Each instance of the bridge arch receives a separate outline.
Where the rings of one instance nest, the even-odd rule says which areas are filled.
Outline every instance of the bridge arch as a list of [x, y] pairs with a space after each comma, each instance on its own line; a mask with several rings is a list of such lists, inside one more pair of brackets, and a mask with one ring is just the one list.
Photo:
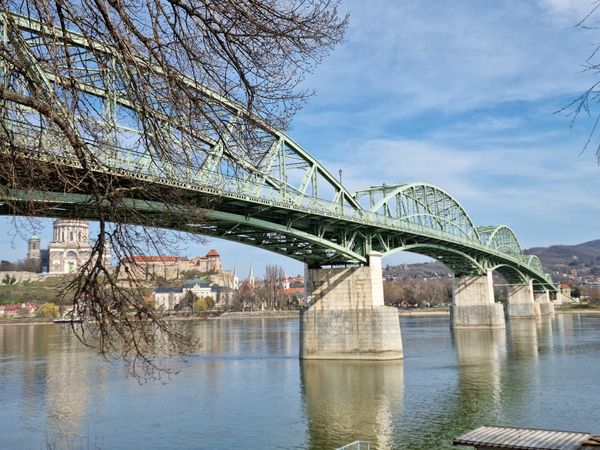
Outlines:
[[495, 226], [490, 226], [480, 227], [478, 230], [481, 237], [481, 242], [486, 246], [492, 249], [509, 255], [521, 261], [525, 261], [525, 257], [515, 234], [510, 227], [503, 225], [497, 225]]
[[490, 268], [490, 270], [498, 272], [505, 279], [508, 284], [526, 284], [529, 280], [527, 276], [520, 270], [516, 267], [506, 264], [500, 264]]
[[385, 257], [400, 251], [406, 251], [428, 256], [442, 263], [452, 270], [458, 275], [481, 275], [486, 273], [485, 268], [481, 263], [471, 256], [459, 250], [438, 245], [417, 243], [396, 248], [385, 253]]
[[406, 184], [375, 186], [368, 189], [355, 192], [354, 197], [359, 200], [369, 199], [367, 207], [370, 212], [383, 215], [391, 219], [444, 232], [459, 238], [468, 240], [480, 244], [480, 239], [477, 229], [465, 210], [454, 197], [439, 187], [426, 183], [410, 183]]
[[527, 264], [535, 269], [541, 273], [544, 273], [544, 269], [540, 260], [536, 255], [530, 255], [528, 256], [527, 257]]

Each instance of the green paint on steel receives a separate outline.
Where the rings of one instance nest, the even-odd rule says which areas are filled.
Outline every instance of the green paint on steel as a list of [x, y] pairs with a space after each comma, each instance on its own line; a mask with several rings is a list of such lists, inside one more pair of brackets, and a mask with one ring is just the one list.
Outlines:
[[[86, 142], [93, 150], [95, 160], [88, 162], [93, 171], [112, 175], [132, 183], [158, 185], [182, 191], [200, 205], [214, 205], [212, 209], [182, 210], [173, 218], [173, 208], [160, 203], [131, 199], [129, 204], [142, 214], [147, 225], [172, 228], [219, 237], [267, 249], [316, 266], [331, 264], [362, 264], [371, 249], [387, 254], [407, 249], [441, 260], [458, 274], [480, 274], [495, 268], [512, 280], [534, 280], [541, 289], [557, 291], [549, 275], [545, 273], [537, 257], [524, 255], [514, 233], [507, 226], [477, 227], [457, 200], [444, 190], [427, 183], [398, 184], [377, 186], [351, 193], [316, 159], [293, 140], [256, 117], [251, 118], [257, 129], [248, 130], [243, 122], [249, 113], [221, 95], [182, 76], [181, 80], [191, 89], [221, 106], [219, 121], [227, 124], [228, 138], [219, 140], [192, 130], [160, 111], [144, 110], [176, 132], [169, 143], [175, 149], [184, 147], [191, 157], [185, 161], [157, 157], [154, 150], [131, 138], [140, 135], [141, 131], [117, 120], [139, 112], [134, 102], [127, 98], [127, 80], [122, 68], [128, 64], [157, 73], [161, 70], [142, 60], [119, 61], [113, 48], [75, 33], [43, 25], [25, 17], [13, 15], [11, 19], [31, 36], [42, 35], [57, 38], [81, 58], [81, 68], [103, 66], [111, 68], [101, 73], [92, 70], [75, 80], [43, 69], [27, 46], [44, 44], [38, 38], [21, 43], [24, 54], [32, 55], [31, 76], [38, 80], [41, 89], [51, 93], [55, 85], [75, 85], [82, 95], [102, 101], [102, 113], [87, 122], [105, 129], [111, 138], [101, 143], [90, 139]], [[80, 164], [60, 130], [24, 119], [13, 119], [26, 108], [8, 103], [5, 124], [11, 131], [20, 150], [17, 157], [80, 169]], [[10, 204], [0, 203], [0, 213], [11, 214], [23, 211], [18, 205], [31, 201], [46, 207], [45, 214], [78, 216], [93, 219], [98, 213], [85, 194], [65, 194], [53, 192], [19, 192], [0, 186], [0, 200], [10, 200]], [[251, 131], [265, 147], [253, 152], [252, 158], [235, 143]], [[10, 74], [12, 83], [19, 83], [20, 75], [5, 64], [0, 67], [0, 78]], [[7, 17], [0, 11], [0, 28], [5, 21]]]

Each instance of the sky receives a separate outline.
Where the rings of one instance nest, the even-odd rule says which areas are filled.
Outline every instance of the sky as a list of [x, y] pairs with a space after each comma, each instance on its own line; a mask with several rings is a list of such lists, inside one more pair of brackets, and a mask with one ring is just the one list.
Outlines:
[[[592, 8], [592, 0], [491, 0], [487, 1], [389, 0], [342, 0], [342, 11], [350, 13], [350, 23], [344, 41], [305, 79], [305, 86], [316, 91], [293, 120], [288, 134], [336, 175], [341, 168], [344, 183], [350, 191], [374, 185], [420, 181], [437, 185], [457, 198], [477, 226], [507, 223], [515, 232], [523, 248], [561, 244], [576, 244], [600, 238], [600, 169], [593, 149], [582, 152], [595, 118], [581, 117], [573, 125], [562, 109], [600, 78], [582, 68], [600, 38], [600, 32], [575, 26]], [[259, 249], [215, 239], [202, 244], [188, 243], [182, 254], [188, 256], [203, 255], [214, 247], [221, 255], [225, 267], [244, 277], [253, 266], [256, 277], [262, 276], [266, 264], [280, 264], [290, 276], [304, 272], [300, 262]], [[0, 219], [0, 259], [17, 260], [26, 257], [26, 236], [8, 218]], [[428, 260], [410, 253], [399, 253], [384, 259], [384, 265]], [[43, 248], [51, 238], [51, 220], [39, 221]]]

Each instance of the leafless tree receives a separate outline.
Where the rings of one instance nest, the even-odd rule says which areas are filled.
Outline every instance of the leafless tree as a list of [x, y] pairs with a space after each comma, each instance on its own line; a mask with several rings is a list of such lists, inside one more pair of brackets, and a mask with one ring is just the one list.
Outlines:
[[446, 304], [451, 301], [451, 280], [447, 278], [439, 278], [435, 279], [411, 279], [387, 281], [384, 282], [384, 302], [389, 305], [399, 306], [403, 304], [420, 307], [427, 306], [438, 306]]
[[[118, 282], [103, 255], [110, 244], [118, 260], [153, 250], [160, 254], [180, 238], [144, 226], [186, 229], [186, 225], [206, 223], [199, 211], [212, 208], [210, 202], [185, 190], [114, 171], [123, 151], [143, 156], [146, 169], [171, 181], [184, 177], [187, 169], [206, 162], [211, 151], [220, 146], [217, 164], [225, 164], [235, 173], [237, 163], [258, 161], [267, 150], [256, 130], [283, 127], [310, 93], [300, 88], [303, 77], [341, 40], [348, 20], [337, 12], [338, 0], [149, 0], [142, 2], [119, 0], [0, 0], [0, 25], [4, 39], [0, 48], [0, 188], [3, 199], [0, 212], [14, 215], [91, 218], [99, 220], [99, 231], [91, 257], [61, 294], [73, 302], [73, 314], [88, 324], [75, 328], [80, 338], [106, 358], [125, 358], [145, 370], [154, 368], [157, 348], [166, 355], [185, 353], [192, 344], [142, 300], [147, 291], [133, 280]], [[47, 197], [48, 191], [80, 199], [72, 205], [61, 196]]]
[[[587, 139], [584, 145], [582, 152], [592, 148], [595, 152], [599, 163], [600, 163], [600, 113], [597, 109], [600, 98], [600, 81], [596, 81], [589, 88], [560, 111], [565, 113], [572, 119], [572, 124], [582, 116], [590, 118], [594, 121]], [[589, 12], [576, 26], [588, 30], [596, 30], [600, 29], [600, 0], [594, 0], [591, 4], [591, 8]], [[597, 75], [600, 68], [600, 44], [595, 44], [591, 53], [583, 65], [584, 71]]]
[[271, 309], [279, 308], [282, 306], [282, 302], [284, 298], [283, 291], [285, 280], [285, 273], [282, 267], [278, 265], [269, 265], [271, 264], [265, 266], [264, 291], [264, 299], [266, 303], [266, 308]]

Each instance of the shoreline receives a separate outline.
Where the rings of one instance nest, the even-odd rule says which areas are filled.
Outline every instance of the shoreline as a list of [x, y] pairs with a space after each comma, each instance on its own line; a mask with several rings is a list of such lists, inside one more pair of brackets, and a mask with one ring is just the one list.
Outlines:
[[399, 317], [425, 317], [429, 316], [432, 317], [449, 316], [450, 314], [449, 309], [431, 309], [433, 310], [415, 308], [414, 310], [399, 310]]
[[0, 326], [3, 325], [40, 325], [53, 324], [53, 319], [33, 319], [35, 320], [22, 319], [16, 318], [18, 319], [0, 319]]
[[555, 308], [555, 313], [564, 314], [582, 313], [591, 314], [600, 314], [600, 309], [590, 308], [575, 308], [563, 309]]
[[289, 311], [229, 311], [215, 317], [211, 317], [211, 319], [218, 320], [236, 319], [245, 318], [258, 318], [262, 319], [267, 318], [299, 318], [300, 310], [291, 310]]
[[[289, 311], [228, 311], [218, 315], [188, 316], [167, 316], [162, 319], [169, 321], [193, 321], [216, 320], [255, 319], [276, 319], [299, 318], [300, 310], [291, 310]], [[404, 309], [398, 310], [399, 317], [448, 317], [450, 313], [449, 309]], [[46, 325], [50, 324], [55, 325], [52, 319], [34, 318], [36, 319], [19, 318], [14, 319], [0, 319], [0, 326], [5, 325]], [[600, 309], [590, 308], [555, 308], [555, 314], [600, 314]]]

